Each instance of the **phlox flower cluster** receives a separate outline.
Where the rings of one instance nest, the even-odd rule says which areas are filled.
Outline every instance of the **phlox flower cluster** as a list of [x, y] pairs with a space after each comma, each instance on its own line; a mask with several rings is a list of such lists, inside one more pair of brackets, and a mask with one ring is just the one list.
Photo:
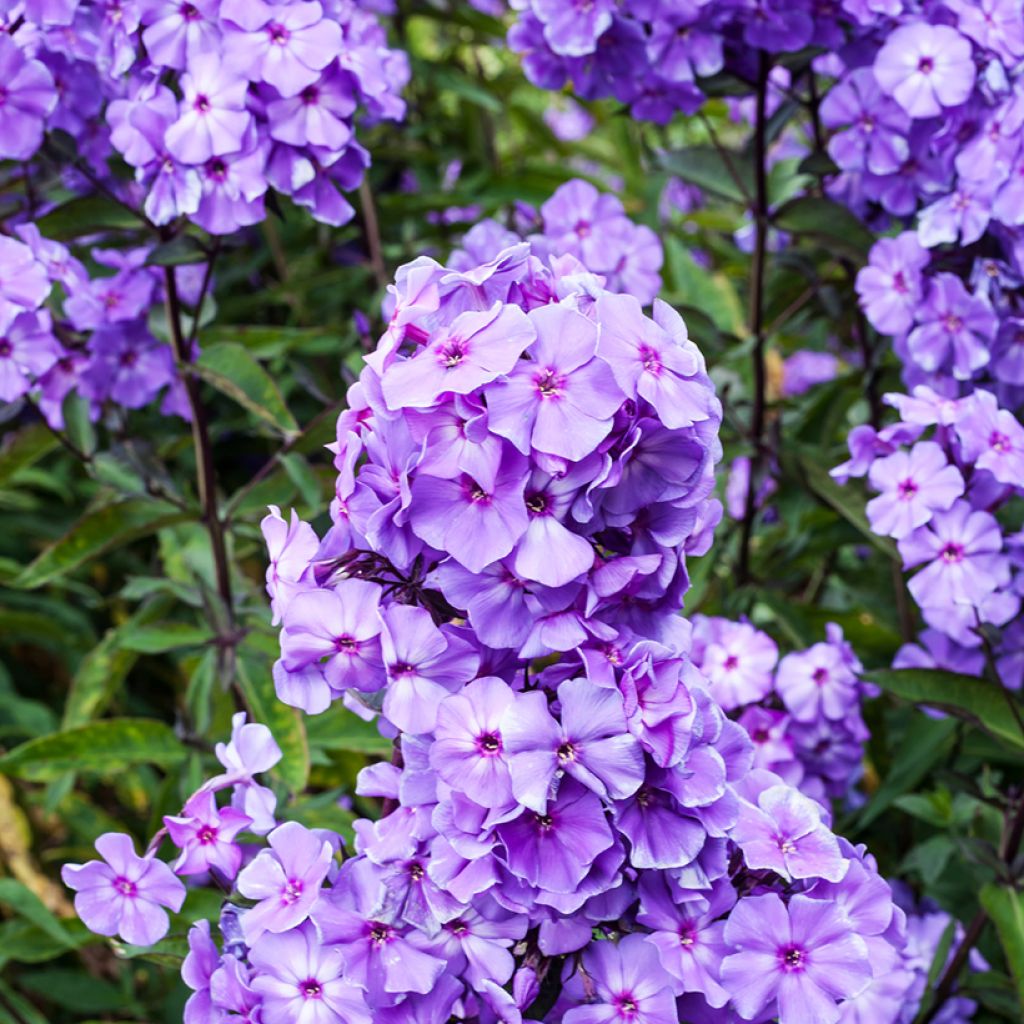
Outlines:
[[853, 476], [864, 476], [875, 495], [866, 508], [873, 531], [895, 539], [906, 570], [914, 572], [908, 585], [927, 625], [918, 645], [907, 646], [898, 654], [897, 667], [934, 667], [980, 675], [984, 662], [981, 627], [1002, 628], [995, 643], [996, 664], [1003, 682], [1018, 689], [1024, 676], [1019, 618], [1024, 581], [1021, 574], [1021, 538], [1017, 531], [1005, 529], [995, 514], [1020, 495], [1024, 452], [1024, 429], [1012, 413], [1000, 407], [995, 394], [980, 387], [959, 398], [947, 398], [925, 385], [917, 385], [910, 394], [887, 394], [886, 401], [898, 411], [899, 420], [877, 431], [868, 426], [857, 427], [849, 436], [851, 459], [832, 471], [842, 482]]
[[776, 642], [748, 622], [698, 615], [693, 618], [692, 661], [707, 679], [710, 696], [745, 729], [754, 747], [754, 767], [773, 772], [811, 798], [827, 806], [831, 800], [849, 799], [862, 771], [863, 747], [870, 734], [859, 711], [862, 697], [874, 695], [870, 686], [862, 681], [863, 668], [838, 626], [829, 623], [826, 640], [804, 650], [787, 653], [780, 659]]
[[600, 192], [594, 185], [581, 179], [574, 179], [560, 186], [538, 210], [520, 202], [516, 208], [516, 231], [490, 218], [474, 226], [462, 239], [461, 247], [452, 253], [446, 264], [454, 270], [468, 270], [489, 262], [503, 250], [521, 241], [530, 241], [535, 256], [542, 257], [572, 255], [590, 272], [601, 277], [604, 289], [633, 295], [644, 305], [651, 303], [660, 291], [663, 250], [660, 239], [648, 226], [637, 224], [628, 217], [621, 201], [615, 195]]
[[[55, 430], [64, 426], [63, 402], [72, 391], [88, 400], [91, 418], [98, 419], [108, 403], [132, 410], [161, 398], [162, 413], [189, 417], [189, 409], [170, 345], [156, 339], [148, 324], [150, 313], [164, 302], [166, 282], [164, 269], [147, 263], [151, 245], [127, 250], [93, 248], [90, 255], [100, 271], [93, 277], [64, 244], [44, 238], [33, 224], [17, 225], [12, 236], [0, 236], [0, 403], [11, 403], [28, 396]], [[177, 266], [173, 272], [178, 295], [187, 306], [197, 307], [204, 291], [202, 265]]]
[[[5, 6], [0, 19], [0, 66], [5, 84], [0, 113], [0, 157], [27, 161], [37, 153], [47, 132], [58, 130], [70, 136], [74, 146], [59, 147], [58, 154], [74, 151], [66, 179], [73, 188], [90, 191], [97, 182], [160, 226], [185, 216], [214, 234], [225, 234], [263, 219], [265, 196], [274, 189], [324, 222], [338, 226], [353, 217], [353, 209], [339, 192], [357, 187], [370, 160], [355, 138], [357, 120], [402, 119], [405, 106], [399, 94], [410, 76], [405, 54], [388, 48], [383, 30], [371, 8], [350, 0], [188, 0], [22, 0]], [[108, 160], [116, 154], [135, 170], [135, 181], [125, 188], [108, 170]]]
[[[701, 357], [677, 314], [659, 302], [649, 317], [634, 296], [610, 293], [573, 256], [538, 256], [530, 242], [515, 242], [482, 265], [456, 269], [422, 258], [400, 269], [387, 304], [388, 327], [350, 394], [333, 449], [338, 476], [327, 535], [273, 508], [263, 524], [271, 558], [266, 580], [282, 642], [275, 678], [280, 698], [315, 715], [339, 699], [395, 738], [393, 759], [362, 769], [356, 793], [381, 802], [379, 819], [357, 821], [351, 849], [329, 833], [286, 820], [268, 828], [252, 775], [273, 764], [268, 738], [261, 732], [244, 752], [237, 722], [232, 763], [166, 822], [179, 874], [208, 873], [231, 891], [216, 932], [206, 920], [193, 927], [183, 975], [194, 992], [185, 1018], [191, 1024], [228, 1021], [399, 1022], [645, 1021], [898, 1021], [904, 1007], [884, 994], [897, 986], [907, 922], [869, 854], [833, 834], [827, 808], [757, 760], [756, 744], [716, 701], [715, 644], [735, 646], [710, 620], [693, 626], [678, 614], [687, 585], [686, 556], [707, 550], [720, 509], [712, 497], [720, 410]], [[839, 635], [775, 667], [775, 650], [749, 628], [736, 644], [750, 658], [749, 675], [731, 687], [734, 702], [776, 686], [799, 721], [831, 721], [856, 700], [858, 667]], [[70, 870], [115, 885], [145, 876], [108, 861]], [[267, 838], [232, 852], [241, 829]], [[231, 785], [235, 797], [221, 809], [213, 796]], [[122, 922], [118, 910], [99, 922], [109, 933]]]

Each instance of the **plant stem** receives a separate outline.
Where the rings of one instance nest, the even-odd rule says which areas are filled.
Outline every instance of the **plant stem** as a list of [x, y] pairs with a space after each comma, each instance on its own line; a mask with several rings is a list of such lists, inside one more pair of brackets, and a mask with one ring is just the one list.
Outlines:
[[766, 333], [764, 329], [764, 287], [768, 224], [767, 168], [766, 163], [767, 91], [770, 62], [767, 54], [762, 51], [760, 57], [756, 102], [754, 143], [755, 196], [752, 211], [755, 222], [755, 240], [752, 264], [749, 313], [749, 329], [754, 340], [753, 363], [754, 392], [750, 435], [754, 448], [743, 519], [737, 575], [740, 585], [750, 580], [750, 552], [756, 508], [757, 483], [763, 456], [763, 440], [766, 412], [766, 376], [765, 353]]
[[378, 218], [371, 188], [365, 176], [359, 185], [359, 194], [362, 211], [365, 236], [370, 262], [378, 287], [384, 288], [389, 282], [389, 276], [383, 256], [381, 238]]
[[191, 413], [191, 427], [196, 461], [197, 489], [203, 522], [209, 534], [214, 564], [217, 590], [223, 606], [226, 622], [218, 628], [219, 649], [227, 653], [221, 665], [226, 679], [233, 675], [233, 646], [237, 639], [234, 624], [231, 580], [226, 540], [223, 523], [218, 514], [216, 494], [216, 477], [206, 409], [201, 399], [199, 383], [191, 371], [190, 358], [190, 346], [183, 334], [181, 322], [181, 307], [173, 268], [164, 268], [165, 281], [165, 305], [179, 373], [181, 373]]

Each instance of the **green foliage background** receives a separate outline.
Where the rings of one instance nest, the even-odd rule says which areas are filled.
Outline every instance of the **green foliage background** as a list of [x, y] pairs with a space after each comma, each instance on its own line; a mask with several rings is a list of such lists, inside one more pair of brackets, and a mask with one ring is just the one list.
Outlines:
[[[199, 312], [199, 386], [210, 415], [218, 507], [228, 538], [233, 609], [224, 608], [196, 492], [194, 451], [188, 425], [150, 411], [116, 411], [97, 429], [72, 401], [66, 436], [55, 436], [25, 409], [4, 423], [0, 456], [0, 1024], [84, 1021], [180, 1021], [185, 992], [177, 973], [189, 921], [216, 913], [216, 896], [197, 890], [156, 952], [93, 937], [74, 918], [57, 873], [62, 862], [87, 860], [99, 833], [129, 829], [142, 844], [211, 770], [213, 744], [226, 738], [236, 709], [270, 726], [285, 753], [273, 781], [289, 817], [349, 833], [354, 815], [378, 812], [351, 792], [357, 770], [391, 746], [339, 706], [309, 720], [275, 701], [270, 671], [277, 643], [263, 587], [265, 559], [258, 523], [272, 502], [323, 527], [335, 477], [325, 445], [365, 347], [377, 334], [383, 286], [397, 266], [424, 252], [444, 257], [466, 225], [445, 226], [429, 215], [462, 205], [505, 219], [514, 200], [540, 204], [564, 181], [580, 175], [619, 192], [631, 216], [660, 232], [666, 251], [663, 298], [680, 309], [711, 365], [726, 406], [726, 459], [749, 451], [752, 340], [747, 323], [752, 261], [733, 242], [753, 185], [752, 158], [744, 129], [729, 118], [723, 98], [664, 130], [634, 122], [613, 104], [592, 105], [597, 129], [580, 143], [559, 143], [541, 118], [551, 96], [527, 86], [514, 56], [491, 44], [503, 29], [465, 5], [407, 4], [397, 26], [414, 65], [407, 124], [376, 129], [367, 140], [374, 159], [360, 218], [342, 231], [328, 230], [285, 203], [253, 233], [221, 244], [213, 291]], [[815, 191], [827, 157], [777, 162], [768, 181], [774, 226], [790, 233], [794, 244], [769, 259], [766, 276], [770, 429], [782, 442], [775, 520], [756, 525], [749, 582], [737, 586], [738, 527], [725, 522], [710, 555], [695, 561], [687, 610], [749, 617], [789, 649], [821, 640], [826, 622], [839, 622], [869, 668], [884, 667], [914, 627], [892, 544], [867, 530], [861, 491], [835, 486], [826, 470], [843, 458], [848, 429], [879, 414], [881, 393], [898, 383], [896, 362], [859, 316], [851, 281], [872, 240], [868, 230]], [[1024, 922], [1015, 874], [1000, 857], [1007, 785], [1022, 778], [1024, 738], [993, 688], [927, 673], [877, 673], [874, 677], [892, 696], [871, 703], [866, 802], [838, 823], [840, 831], [871, 846], [887, 876], [902, 879], [966, 922], [984, 905], [997, 927], [985, 931], [980, 946], [995, 968], [967, 982], [987, 1021], [1019, 1020], [1024, 967]], [[866, 362], [795, 401], [778, 398], [779, 360], [795, 348], [822, 348], [833, 339]], [[45, 235], [70, 241], [102, 229], [119, 246], [142, 240], [122, 211], [100, 198], [65, 201], [39, 225]], [[704, 188], [710, 201], [693, 214], [659, 218], [659, 194], [673, 174]], [[180, 234], [153, 256], [167, 266], [204, 259], [210, 240]], [[773, 137], [808, 114], [786, 102], [769, 124]], [[455, 187], [444, 188], [445, 169], [455, 159], [464, 165]], [[924, 717], [914, 704], [940, 704], [954, 717]], [[169, 323], [158, 313], [150, 326], [166, 341]], [[371, 320], [369, 337], [357, 329], [356, 310]], [[403, 192], [401, 182], [411, 171], [421, 188]], [[40, 189], [60, 199], [58, 182], [39, 182]], [[710, 256], [710, 270], [694, 261], [694, 249]]]

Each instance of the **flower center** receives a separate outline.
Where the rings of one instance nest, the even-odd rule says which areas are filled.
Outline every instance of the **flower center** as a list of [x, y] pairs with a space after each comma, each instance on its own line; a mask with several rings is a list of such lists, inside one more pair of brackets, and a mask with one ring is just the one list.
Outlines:
[[119, 876], [114, 879], [113, 886], [117, 892], [123, 896], [130, 898], [134, 898], [137, 893], [137, 888], [135, 883], [123, 876]]
[[692, 925], [684, 924], [680, 930], [680, 943], [683, 947], [690, 948], [695, 944], [696, 936]]
[[299, 990], [303, 998], [307, 1000], [312, 999], [321, 999], [323, 991], [321, 984], [316, 980], [311, 978], [300, 983]]
[[895, 290], [902, 294], [906, 294], [909, 290], [903, 271], [899, 270], [894, 273], [892, 277], [892, 283]]
[[211, 108], [211, 105], [208, 97], [203, 94], [198, 94], [193, 102], [193, 106], [196, 111], [202, 114], [208, 113]]
[[760, 744], [766, 743], [769, 739], [769, 731], [762, 727], [754, 730], [750, 735], [753, 742]]
[[783, 836], [777, 836], [776, 839], [779, 850], [784, 854], [788, 854], [796, 852], [796, 846], [791, 838]]
[[496, 756], [502, 752], [502, 743], [500, 734], [496, 733], [486, 733], [478, 738], [477, 745], [479, 750], [482, 755], [490, 757]]
[[912, 479], [908, 478], [901, 481], [898, 485], [897, 491], [899, 500], [905, 501], [909, 501], [917, 494], [919, 489], [917, 484]]
[[425, 874], [423, 866], [419, 862], [415, 862], [409, 866], [409, 875], [413, 882], [421, 882]]
[[538, 827], [542, 832], [550, 831], [553, 826], [553, 820], [551, 816], [547, 814], [535, 814], [535, 820]]
[[370, 931], [370, 938], [371, 942], [378, 946], [382, 946], [386, 944], [391, 940], [392, 934], [392, 930], [390, 926], [384, 923], [378, 922], [373, 922]]
[[635, 997], [630, 993], [622, 993], [615, 997], [615, 1007], [620, 1018], [629, 1020], [636, 1017], [638, 1010], [638, 1006]]
[[179, 8], [179, 14], [187, 21], [194, 21], [199, 20], [201, 16], [199, 10], [191, 3], [185, 2]]
[[120, 366], [127, 368], [131, 368], [135, 366], [138, 360], [138, 356], [136, 352], [132, 350], [128, 350], [120, 355], [118, 361]]
[[281, 46], [285, 46], [288, 42], [290, 37], [287, 28], [280, 23], [272, 22], [266, 28], [272, 43]]
[[319, 99], [319, 90], [315, 85], [311, 85], [302, 90], [300, 96], [303, 103], [308, 106], [312, 106], [317, 104]]
[[464, 341], [453, 339], [445, 343], [439, 350], [440, 360], [444, 368], [449, 369], [455, 368], [464, 360], [466, 353], [466, 347]]
[[336, 638], [334, 644], [336, 651], [351, 655], [357, 653], [359, 648], [359, 644], [354, 638], [348, 635], [344, 635]]
[[575, 225], [574, 230], [578, 237], [581, 239], [588, 237], [591, 230], [591, 226], [589, 222], [585, 220], [580, 220]]
[[953, 313], [947, 313], [944, 317], [942, 322], [947, 332], [952, 334], [957, 333], [963, 328], [963, 322], [960, 317]]
[[527, 508], [531, 515], [538, 516], [545, 514], [549, 509], [549, 499], [544, 493], [536, 493], [527, 497], [526, 502]]
[[577, 753], [573, 744], [567, 741], [561, 744], [557, 750], [557, 756], [559, 761], [564, 764], [572, 762], [576, 760]]
[[728, 671], [735, 671], [739, 666], [739, 658], [734, 654], [729, 654], [725, 659], [723, 663], [723, 668]]
[[216, 827], [209, 825], [205, 825], [197, 832], [197, 838], [200, 844], [207, 845], [214, 843], [218, 835], [218, 831]]
[[820, 667], [815, 669], [812, 675], [812, 679], [816, 684], [820, 686], [827, 682], [829, 675], [827, 669]]
[[806, 965], [806, 952], [802, 949], [798, 947], [791, 947], [782, 951], [782, 965], [785, 971], [801, 971], [805, 969]]
[[926, 75], [930, 74], [934, 70], [935, 64], [933, 57], [924, 56], [919, 59], [918, 68], [921, 73]]
[[999, 431], [993, 431], [989, 439], [989, 446], [1000, 455], [1012, 451], [1012, 444], [1008, 436]]
[[0, 358], [5, 358], [10, 357], [13, 353], [13, 346], [7, 338], [0, 338]]
[[304, 886], [302, 881], [298, 879], [289, 879], [286, 883], [282, 891], [282, 898], [283, 902], [289, 904], [297, 902], [302, 897]]
[[662, 365], [660, 358], [657, 352], [645, 345], [641, 345], [639, 351], [643, 370], [654, 375], [658, 375], [661, 371]]
[[541, 398], [559, 398], [563, 392], [565, 380], [555, 370], [549, 369], [534, 377], [535, 386]]
[[942, 561], [948, 564], [956, 564], [963, 560], [964, 556], [964, 550], [963, 546], [954, 542], [948, 542], [940, 552], [940, 557]]

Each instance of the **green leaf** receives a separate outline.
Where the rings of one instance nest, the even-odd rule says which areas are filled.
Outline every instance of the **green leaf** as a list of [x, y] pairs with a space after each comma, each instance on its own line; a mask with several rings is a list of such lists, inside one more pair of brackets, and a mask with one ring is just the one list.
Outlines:
[[21, 986], [45, 1001], [78, 1014], [87, 1013], [91, 1014], [122, 1010], [131, 1005], [133, 1001], [119, 988], [110, 982], [91, 977], [80, 970], [65, 968], [49, 968], [25, 974], [19, 979]]
[[754, 192], [754, 175], [751, 161], [740, 153], [730, 152], [725, 156], [712, 146], [694, 146], [686, 149], [662, 154], [661, 161], [666, 170], [687, 182], [728, 200], [734, 201], [746, 206]]
[[48, 548], [23, 570], [13, 582], [14, 586], [30, 589], [43, 585], [73, 570], [92, 558], [154, 532], [163, 527], [187, 520], [189, 516], [176, 507], [166, 502], [144, 498], [133, 498], [99, 508], [88, 513], [72, 526], [69, 532]]
[[134, 764], [146, 763], [170, 768], [184, 760], [186, 751], [171, 729], [163, 723], [152, 719], [121, 718], [100, 721], [29, 741], [16, 747], [0, 758], [0, 773], [35, 781], [49, 781], [69, 771], [92, 772], [104, 775], [115, 774]]
[[309, 717], [307, 728], [311, 748], [327, 751], [341, 751], [379, 757], [387, 757], [391, 755], [393, 744], [391, 740], [381, 735], [374, 724], [363, 720], [339, 702], [335, 702], [323, 714]]
[[91, 455], [96, 451], [97, 437], [95, 428], [90, 417], [90, 401], [75, 391], [70, 391], [62, 403], [62, 413], [68, 438], [75, 447], [85, 455]]
[[160, 597], [146, 604], [122, 625], [108, 630], [100, 641], [83, 660], [73, 678], [64, 709], [62, 724], [64, 731], [85, 724], [102, 713], [118, 690], [137, 660], [137, 652], [124, 649], [120, 639], [126, 631], [137, 628], [164, 613], [170, 602], [166, 597]]
[[891, 806], [897, 798], [913, 789], [925, 778], [935, 765], [949, 753], [953, 746], [957, 720], [951, 718], [937, 719], [919, 716], [912, 721], [896, 751], [896, 755], [885, 776], [884, 782], [866, 804], [858, 820], [858, 826], [863, 829]]
[[0, 485], [7, 483], [18, 471], [34, 464], [59, 445], [58, 439], [42, 424], [33, 424], [7, 436], [0, 452]]
[[9, 907], [22, 917], [29, 921], [55, 941], [69, 948], [72, 944], [72, 940], [59, 920], [43, 903], [37, 895], [20, 882], [12, 878], [0, 878], [0, 903]]
[[93, 235], [102, 230], [140, 228], [145, 224], [142, 218], [114, 201], [101, 195], [95, 194], [73, 199], [35, 221], [43, 237], [59, 241], [67, 241], [82, 235]]
[[260, 363], [241, 344], [226, 342], [207, 347], [203, 352], [194, 369], [206, 382], [278, 430], [287, 437], [299, 433], [298, 424], [289, 410], [277, 385]]
[[163, 653], [181, 648], [203, 646], [213, 638], [213, 632], [207, 627], [197, 626], [181, 622], [168, 621], [149, 625], [135, 625], [120, 630], [120, 645], [126, 650], [139, 653], [154, 654]]
[[797, 456], [799, 466], [807, 485], [815, 494], [861, 533], [867, 541], [892, 560], [899, 558], [896, 548], [890, 538], [881, 536], [872, 531], [859, 496], [853, 491], [849, 491], [837, 484], [826, 469], [817, 462], [807, 452], [799, 452]]
[[207, 259], [207, 254], [200, 243], [195, 237], [188, 235], [179, 236], [152, 249], [146, 261], [147, 265], [164, 266], [173, 266], [202, 263]]
[[1015, 982], [1021, 1008], [1024, 1012], [1024, 901], [1020, 892], [1006, 885], [991, 883], [983, 887], [979, 895], [980, 903], [995, 925], [1012, 976]]
[[1000, 687], [984, 679], [933, 669], [872, 670], [869, 674], [871, 680], [888, 692], [912, 703], [942, 710], [980, 726], [998, 738], [1018, 748], [1024, 749], [1024, 734], [1009, 710], [1007, 702], [1008, 696]]
[[874, 236], [865, 226], [847, 207], [826, 198], [810, 196], [801, 196], [783, 205], [772, 217], [775, 226], [791, 233], [809, 235], [846, 254], [862, 261], [874, 241]]
[[297, 709], [284, 704], [277, 698], [273, 681], [270, 660], [248, 642], [240, 651], [237, 669], [239, 685], [254, 720], [267, 726], [281, 749], [283, 757], [273, 771], [292, 792], [298, 793], [304, 789], [309, 777], [310, 759], [304, 720]]

